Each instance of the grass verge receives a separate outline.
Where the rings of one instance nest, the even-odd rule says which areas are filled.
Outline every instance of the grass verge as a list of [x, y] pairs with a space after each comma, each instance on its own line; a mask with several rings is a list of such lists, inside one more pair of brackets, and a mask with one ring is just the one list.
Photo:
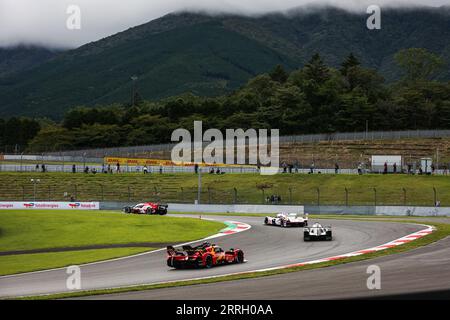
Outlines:
[[95, 245], [123, 244], [149, 242], [186, 242], [202, 238], [216, 233], [225, 227], [223, 223], [192, 218], [185, 218], [162, 216], [136, 215], [126, 215], [117, 211], [80, 211], [64, 210], [60, 211], [50, 210], [1, 210], [0, 215], [0, 251], [9, 251], [37, 249], [75, 247]]
[[0, 257], [0, 276], [9, 275], [33, 271], [37, 271], [56, 268], [65, 267], [72, 265], [85, 264], [85, 263], [94, 262], [132, 255], [148, 251], [154, 250], [154, 248], [138, 248], [125, 248], [103, 249], [88, 250], [64, 252], [28, 254], [5, 256]]
[[[431, 221], [418, 221], [407, 219], [403, 220], [396, 220], [396, 222], [427, 224], [433, 226], [437, 229], [432, 233], [424, 237], [400, 246], [364, 255], [346, 258], [315, 264], [267, 271], [255, 272], [212, 278], [187, 281], [180, 281], [168, 283], [144, 285], [129, 287], [106, 289], [75, 292], [40, 296], [28, 297], [23, 299], [52, 299], [73, 298], [85, 296], [99, 295], [138, 291], [193, 285], [213, 283], [263, 277], [300, 271], [334, 266], [339, 264], [343, 264], [371, 259], [392, 254], [397, 254], [423, 246], [427, 245], [442, 239], [450, 235], [450, 224], [442, 223], [438, 223]], [[361, 219], [369, 221], [394, 221], [389, 219]]]

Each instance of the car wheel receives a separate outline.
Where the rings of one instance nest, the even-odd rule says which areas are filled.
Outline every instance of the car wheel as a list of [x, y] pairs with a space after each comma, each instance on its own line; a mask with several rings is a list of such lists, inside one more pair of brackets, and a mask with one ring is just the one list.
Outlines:
[[268, 222], [268, 218], [266, 217], [264, 221], [264, 222], [267, 226]]
[[207, 256], [205, 262], [205, 267], [208, 269], [212, 267], [213, 265], [213, 261], [211, 256]]
[[148, 215], [152, 214], [152, 209], [151, 208], [147, 208], [146, 210], [146, 214], [150, 214]]
[[244, 261], [244, 253], [241, 251], [240, 250], [237, 254], [235, 262], [238, 263], [243, 263]]

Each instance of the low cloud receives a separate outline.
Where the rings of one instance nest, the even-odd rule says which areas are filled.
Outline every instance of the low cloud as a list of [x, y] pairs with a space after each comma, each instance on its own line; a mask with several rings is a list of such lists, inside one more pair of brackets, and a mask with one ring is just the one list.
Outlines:
[[[450, 5], [450, 0], [399, 0], [395, 2], [388, 0], [369, 1], [347, 0], [217, 0], [65, 0], [0, 0], [0, 47], [12, 46], [20, 44], [41, 45], [53, 47], [63, 47], [72, 48], [110, 35], [149, 21], [171, 12], [178, 11], [188, 11], [214, 13], [236, 13], [246, 15], [258, 15], [275, 11], [285, 11], [291, 8], [307, 4], [311, 5], [333, 5], [347, 10], [364, 12], [369, 4], [376, 4], [382, 7], [409, 7], [422, 5], [433, 6]], [[65, 23], [68, 18], [66, 11], [69, 5], [78, 5], [81, 10], [81, 30], [68, 30]]]

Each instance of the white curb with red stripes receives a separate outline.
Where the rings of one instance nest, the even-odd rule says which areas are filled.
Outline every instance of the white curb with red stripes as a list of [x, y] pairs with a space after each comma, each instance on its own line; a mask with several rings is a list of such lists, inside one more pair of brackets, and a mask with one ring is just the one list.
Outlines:
[[370, 248], [356, 251], [345, 254], [320, 259], [278, 267], [262, 269], [260, 269], [253, 272], [274, 270], [287, 268], [291, 267], [295, 267], [320, 263], [336, 260], [367, 254], [399, 246], [410, 242], [423, 237], [432, 233], [435, 229], [434, 227], [426, 225], [426, 229], [422, 230], [416, 232], [398, 239], [392, 241], [385, 244]]
[[232, 221], [227, 221], [223, 222], [228, 226], [226, 228], [221, 230], [218, 234], [213, 235], [204, 239], [205, 240], [216, 238], [224, 236], [238, 233], [249, 230], [251, 227], [251, 225], [242, 222]]

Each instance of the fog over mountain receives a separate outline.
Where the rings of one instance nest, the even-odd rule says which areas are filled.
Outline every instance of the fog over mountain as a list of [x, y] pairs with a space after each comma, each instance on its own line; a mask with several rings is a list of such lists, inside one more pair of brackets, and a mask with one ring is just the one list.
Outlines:
[[[258, 15], [275, 11], [284, 11], [300, 6], [305, 11], [312, 6], [331, 5], [351, 11], [364, 12], [369, 5], [374, 4], [374, 1], [342, 0], [215, 0], [130, 0], [124, 1], [112, 0], [0, 0], [0, 47], [15, 46], [19, 44], [25, 44], [61, 48], [74, 48], [86, 43], [91, 42], [138, 25], [142, 24], [171, 12], [182, 11], [200, 12], [213, 14], [224, 13], [231, 13], [245, 15]], [[436, 6], [450, 5], [450, 0], [379, 0], [375, 2], [383, 9], [395, 7]], [[66, 26], [66, 22], [69, 16], [67, 9], [71, 5], [77, 5], [81, 11], [81, 30], [69, 30]]]

